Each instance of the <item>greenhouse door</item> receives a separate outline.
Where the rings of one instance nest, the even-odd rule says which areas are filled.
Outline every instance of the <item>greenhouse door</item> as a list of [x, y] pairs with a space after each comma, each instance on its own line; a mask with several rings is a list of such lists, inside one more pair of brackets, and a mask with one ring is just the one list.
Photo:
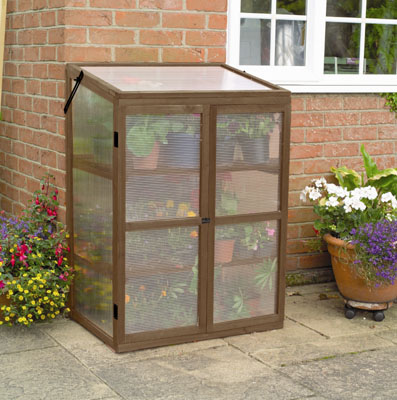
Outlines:
[[121, 196], [120, 201], [120, 216], [125, 215], [125, 223], [120, 224], [120, 238], [126, 241], [121, 244], [120, 281], [124, 281], [124, 293], [121, 293], [119, 316], [120, 335], [127, 343], [161, 339], [200, 334], [206, 327], [206, 279], [208, 224], [208, 153], [202, 149], [208, 148], [208, 114], [203, 114], [203, 106], [159, 106], [155, 107], [127, 107], [122, 117], [125, 133], [120, 134], [120, 171], [126, 171], [120, 177]]

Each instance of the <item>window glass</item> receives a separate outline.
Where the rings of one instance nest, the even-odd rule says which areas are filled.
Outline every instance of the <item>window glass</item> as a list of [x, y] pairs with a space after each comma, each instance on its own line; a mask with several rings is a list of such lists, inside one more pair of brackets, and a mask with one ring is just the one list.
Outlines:
[[280, 14], [284, 14], [305, 15], [306, 13], [306, 0], [277, 0], [277, 13]]
[[367, 0], [367, 7], [366, 18], [370, 18], [397, 19], [397, 0]]
[[369, 74], [397, 74], [397, 69], [396, 63], [397, 57], [397, 26], [395, 25], [367, 24], [365, 34], [365, 56], [364, 73]]
[[340, 23], [327, 22], [326, 26], [325, 50], [324, 73], [347, 74], [357, 74], [359, 71], [359, 54], [360, 32], [360, 24]]
[[240, 65], [270, 65], [270, 40], [271, 30], [270, 26], [271, 24], [270, 20], [256, 19], [249, 19], [241, 18], [240, 39]]
[[275, 65], [292, 66], [301, 66], [305, 65], [305, 33], [306, 23], [303, 21], [292, 21], [280, 20], [276, 22], [276, 36], [275, 59]]
[[361, 17], [361, 0], [327, 0], [327, 6], [326, 15], [334, 17]]
[[241, 0], [241, 12], [250, 13], [270, 13], [271, 11], [271, 0]]

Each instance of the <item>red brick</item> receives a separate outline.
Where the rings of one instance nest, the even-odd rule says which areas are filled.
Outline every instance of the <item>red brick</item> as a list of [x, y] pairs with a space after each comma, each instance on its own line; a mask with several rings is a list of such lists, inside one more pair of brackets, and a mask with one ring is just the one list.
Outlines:
[[48, 43], [53, 44], [61, 44], [65, 43], [65, 32], [64, 28], [57, 28], [55, 29], [50, 29], [48, 32]]
[[52, 81], [41, 81], [41, 94], [44, 96], [52, 97], [56, 97], [56, 82]]
[[346, 140], [352, 140], [356, 141], [367, 140], [376, 140], [378, 136], [377, 129], [376, 127], [351, 127], [347, 128], [343, 128], [343, 139]]
[[49, 136], [47, 133], [40, 131], [33, 131], [32, 134], [31, 143], [35, 145], [43, 148], [47, 148], [49, 143]]
[[329, 113], [325, 114], [325, 125], [328, 126], [339, 126], [356, 125], [359, 123], [360, 115], [359, 113], [349, 112], [331, 112], [333, 113]]
[[207, 50], [206, 48], [207, 54], [207, 62], [222, 62], [222, 63], [226, 62], [226, 49], [224, 48], [208, 48]]
[[338, 110], [342, 109], [342, 100], [341, 96], [330, 96], [322, 97], [314, 96], [306, 99], [306, 109], [309, 111], [313, 111], [334, 110]]
[[46, 63], [44, 64], [33, 64], [33, 77], [37, 78], [41, 78], [45, 79], [48, 78], [48, 64]]
[[222, 14], [216, 15], [218, 14], [211, 14], [209, 15], [208, 28], [211, 29], [215, 29], [226, 30], [227, 26], [227, 16]]
[[69, 62], [92, 62], [94, 61], [107, 62], [111, 61], [111, 49], [102, 47], [79, 47], [69, 46], [65, 48], [64, 58]]
[[97, 44], [113, 44], [117, 45], [130, 44], [135, 44], [135, 31], [130, 31], [123, 29], [107, 29], [89, 28], [89, 39], [91, 43]]
[[335, 166], [335, 160], [330, 160], [318, 159], [316, 160], [305, 160], [304, 163], [304, 173], [307, 174], [322, 174], [330, 171], [330, 167]]
[[40, 152], [39, 148], [30, 145], [26, 145], [26, 158], [29, 160], [37, 162], [40, 162]]
[[319, 253], [321, 254], [316, 254], [304, 256], [301, 256], [299, 260], [299, 264], [300, 268], [314, 268], [326, 266], [330, 266], [331, 264], [330, 257], [328, 253]]
[[116, 48], [116, 54], [115, 54], [117, 62], [131, 62], [135, 61], [142, 62], [158, 62], [158, 49], [154, 48], [136, 47], [131, 47], [133, 48], [127, 47], [129, 48]]
[[205, 57], [204, 49], [200, 48], [163, 48], [163, 61], [166, 62], [203, 62]]
[[397, 140], [397, 127], [396, 125], [394, 126], [379, 126], [378, 129], [379, 138], [380, 140], [385, 139], [392, 139]]
[[292, 143], [304, 143], [305, 141], [305, 129], [299, 128], [291, 128], [290, 137], [291, 144]]
[[288, 240], [287, 242], [287, 246], [286, 250], [287, 254], [293, 254], [310, 253], [312, 250], [312, 246], [310, 245], [310, 241], [299, 239], [297, 240]]
[[312, 179], [316, 178], [314, 177], [310, 177], [310, 179], [306, 176], [297, 175], [293, 175], [289, 177], [289, 190], [292, 191], [300, 191], [304, 189], [306, 185], [308, 185]]
[[25, 188], [26, 186], [26, 177], [16, 172], [13, 172], [12, 175], [12, 184], [17, 187], [21, 188]]
[[59, 117], [64, 117], [64, 113], [63, 109], [64, 107], [64, 102], [62, 101], [51, 100], [49, 103], [49, 113], [52, 115], [61, 116]]
[[338, 141], [342, 140], [342, 129], [340, 128], [317, 128], [315, 129], [307, 129], [306, 132], [306, 143], [332, 142]]
[[293, 159], [304, 159], [309, 158], [322, 157], [323, 153], [323, 145], [296, 145], [291, 147], [290, 152], [290, 158]]
[[87, 30], [83, 28], [65, 28], [64, 33], [64, 39], [65, 43], [78, 44], [82, 44], [87, 42]]
[[343, 103], [344, 109], [349, 110], [373, 109], [377, 109], [378, 107], [378, 95], [365, 96], [361, 95], [355, 95], [351, 96], [347, 95], [343, 95]]
[[15, 31], [6, 31], [5, 34], [5, 44], [8, 45], [17, 44], [17, 32]]
[[28, 96], [19, 96], [19, 108], [26, 111], [31, 111], [32, 109], [32, 97]]
[[162, 23], [163, 27], [168, 28], [180, 28], [197, 29], [201, 29], [205, 27], [205, 15], [200, 14], [180, 13], [167, 13], [162, 15]]
[[187, 31], [186, 34], [186, 44], [194, 46], [221, 46], [225, 45], [226, 41], [226, 32], [208, 31]]
[[16, 64], [8, 62], [7, 62], [5, 63], [4, 64], [4, 75], [9, 76], [17, 76], [18, 74], [18, 68]]
[[227, 11], [227, 0], [186, 0], [186, 7], [188, 10], [209, 11], [213, 12], [220, 11]]
[[38, 98], [34, 98], [33, 101], [33, 111], [37, 113], [43, 113], [47, 114], [48, 112], [48, 100], [46, 99]]
[[40, 124], [40, 117], [38, 114], [34, 113], [26, 113], [26, 122], [27, 126], [38, 129], [41, 127]]
[[39, 53], [40, 47], [28, 47], [23, 50], [25, 50], [24, 53], [25, 61], [39, 61]]
[[17, 97], [16, 95], [6, 94], [5, 93], [3, 105], [12, 108], [17, 108]]
[[32, 162], [25, 159], [19, 159], [18, 162], [18, 168], [19, 172], [20, 172], [27, 175], [31, 175], [33, 167]]
[[85, 7], [86, 5], [86, 1], [84, 0], [65, 0], [65, 6], [68, 7]]
[[32, 0], [19, 0], [18, 3], [18, 11], [20, 12], [27, 11], [32, 9]]
[[394, 123], [395, 121], [395, 115], [389, 111], [375, 111], [373, 112], [363, 112], [361, 116], [361, 123], [362, 125], [383, 124], [387, 124]]
[[20, 14], [18, 15], [13, 15], [11, 21], [11, 28], [14, 29], [20, 29], [25, 27], [25, 16], [24, 14]]
[[47, 31], [45, 30], [33, 30], [32, 34], [32, 38], [33, 44], [46, 44], [47, 42]]
[[6, 154], [5, 159], [5, 164], [9, 169], [16, 170], [18, 167], [18, 159], [17, 157]]
[[44, 46], [40, 48], [40, 60], [45, 61], [56, 61], [57, 57], [56, 56], [56, 47], [54, 47]]
[[391, 146], [389, 142], [386, 142], [375, 141], [371, 142], [365, 143], [365, 148], [368, 153], [372, 156], [376, 155], [380, 155], [395, 154], [394, 148]]
[[289, 223], [308, 222], [312, 221], [316, 218], [316, 214], [315, 216], [312, 206], [308, 208], [303, 208], [289, 209], [288, 214], [288, 221]]
[[41, 155], [40, 160], [41, 158], [41, 164], [55, 168], [56, 166], [56, 153], [52, 151], [46, 150], [41, 150]]
[[47, 12], [42, 12], [40, 13], [41, 21], [41, 26], [55, 26], [56, 24], [56, 15], [55, 11], [49, 11]]
[[289, 225], [287, 228], [287, 238], [290, 239], [295, 239], [299, 237], [299, 225]]
[[291, 116], [291, 126], [294, 127], [320, 127], [324, 126], [324, 115], [321, 113], [293, 113]]
[[50, 132], [56, 133], [57, 131], [57, 119], [54, 117], [43, 115], [41, 118], [41, 128]]
[[183, 4], [182, 0], [139, 0], [139, 8], [146, 9], [155, 9], [174, 10], [181, 10], [183, 6]]
[[[42, 166], [44, 165], [37, 164], [35, 163], [33, 170], [33, 175], [36, 179], [42, 179], [42, 178], [45, 174], [49, 172], [48, 167]], [[31, 175], [32, 175], [32, 174], [28, 174]]]
[[356, 143], [344, 143], [340, 144], [326, 144], [324, 147], [324, 156], [327, 157], [346, 157], [357, 156], [359, 153], [359, 145]]
[[33, 10], [36, 10], [43, 9], [47, 7], [47, 0], [33, 0], [33, 4], [32, 6]]
[[24, 22], [24, 26], [27, 28], [32, 27], [38, 27], [40, 26], [40, 22], [39, 13], [28, 13], [30, 14], [25, 14]]
[[132, 9], [136, 7], [136, 0], [116, 0], [118, 1], [110, 0], [90, 0], [90, 6], [94, 8], [96, 7], [99, 8], [115, 8]]
[[289, 171], [290, 175], [295, 175], [302, 174], [304, 171], [303, 165], [304, 167], [304, 165], [302, 161], [297, 161], [291, 160], [290, 163], [289, 167]]
[[19, 45], [28, 44], [32, 44], [33, 42], [32, 31], [28, 30], [19, 30], [17, 36], [17, 40]]
[[26, 83], [26, 93], [33, 94], [40, 94], [40, 86], [41, 88], [40, 81], [38, 80], [28, 80]]
[[289, 254], [286, 259], [286, 270], [289, 271], [293, 271], [297, 269], [298, 267], [299, 258], [295, 256], [290, 256]]
[[51, 138], [49, 142], [49, 149], [62, 153], [65, 152], [65, 138], [63, 137], [55, 136], [51, 136]]
[[170, 31], [148, 30], [142, 30], [139, 37], [140, 39], [140, 44], [155, 45], [182, 45], [182, 32], [176, 31]]
[[64, 15], [65, 25], [84, 26], [108, 26], [112, 25], [112, 15], [111, 11], [107, 11], [83, 10], [75, 9], [77, 10], [65, 10]]
[[65, 75], [65, 69], [64, 65], [53, 64], [49, 64], [48, 67], [48, 78], [53, 79], [64, 79]]
[[293, 96], [291, 99], [291, 106], [292, 112], [299, 111], [305, 111], [306, 109], [305, 102], [305, 98]]
[[159, 25], [160, 19], [158, 12], [123, 12], [119, 11], [121, 12], [116, 12], [115, 18], [117, 26], [136, 27], [143, 27], [148, 28], [155, 27]]
[[12, 90], [14, 93], [18, 93], [21, 94], [25, 93], [25, 80], [21, 79], [15, 79], [13, 80], [12, 81]]
[[0, 147], [4, 153], [5, 152], [10, 153], [11, 151], [11, 143], [12, 143], [10, 139], [6, 138], [0, 137]]
[[65, 82], [58, 82], [57, 85], [57, 97], [60, 98], [65, 98]]

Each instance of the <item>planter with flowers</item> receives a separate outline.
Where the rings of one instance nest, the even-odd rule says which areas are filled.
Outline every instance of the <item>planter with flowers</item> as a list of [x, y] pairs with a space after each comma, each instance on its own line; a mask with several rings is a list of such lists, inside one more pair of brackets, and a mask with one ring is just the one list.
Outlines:
[[397, 169], [393, 168], [380, 171], [362, 145], [361, 150], [363, 157], [366, 179], [355, 171], [343, 167], [331, 169], [340, 185], [329, 183], [323, 178], [315, 180], [302, 191], [302, 199], [308, 197], [314, 204], [314, 211], [320, 217], [315, 223], [314, 227], [324, 238], [327, 243], [337, 286], [346, 303], [346, 318], [354, 318], [356, 307], [374, 311], [374, 320], [381, 321], [384, 317], [383, 310], [388, 308], [397, 296], [397, 287], [395, 283], [397, 276]]
[[41, 192], [36, 192], [30, 207], [24, 211], [21, 217], [7, 217], [3, 210], [0, 215], [0, 324], [29, 326], [36, 321], [50, 320], [69, 311], [66, 306], [68, 294], [72, 278], [72, 269], [68, 266], [67, 254], [69, 250], [66, 242], [68, 235], [62, 224], [56, 221], [58, 208], [58, 192], [50, 181], [52, 177], [48, 175], [43, 179]]

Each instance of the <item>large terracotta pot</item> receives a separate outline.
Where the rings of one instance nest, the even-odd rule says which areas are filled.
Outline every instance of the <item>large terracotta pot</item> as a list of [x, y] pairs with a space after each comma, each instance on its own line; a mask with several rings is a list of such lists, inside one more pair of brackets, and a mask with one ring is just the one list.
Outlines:
[[133, 168], [136, 169], [142, 169], [153, 170], [157, 168], [159, 156], [160, 148], [160, 144], [156, 141], [154, 144], [152, 152], [147, 156], [145, 157], [140, 157], [133, 155], [132, 154]]
[[388, 303], [393, 301], [397, 296], [397, 284], [393, 285], [381, 285], [377, 287], [367, 285], [366, 281], [357, 274], [355, 267], [353, 263], [356, 257], [354, 246], [340, 239], [336, 238], [327, 233], [324, 238], [328, 246], [328, 251], [331, 256], [332, 267], [337, 285], [340, 292], [345, 299], [352, 300], [359, 302], [378, 303]]
[[222, 264], [231, 262], [233, 257], [234, 248], [235, 240], [233, 239], [227, 239], [223, 240], [216, 240], [215, 243], [215, 264]]

